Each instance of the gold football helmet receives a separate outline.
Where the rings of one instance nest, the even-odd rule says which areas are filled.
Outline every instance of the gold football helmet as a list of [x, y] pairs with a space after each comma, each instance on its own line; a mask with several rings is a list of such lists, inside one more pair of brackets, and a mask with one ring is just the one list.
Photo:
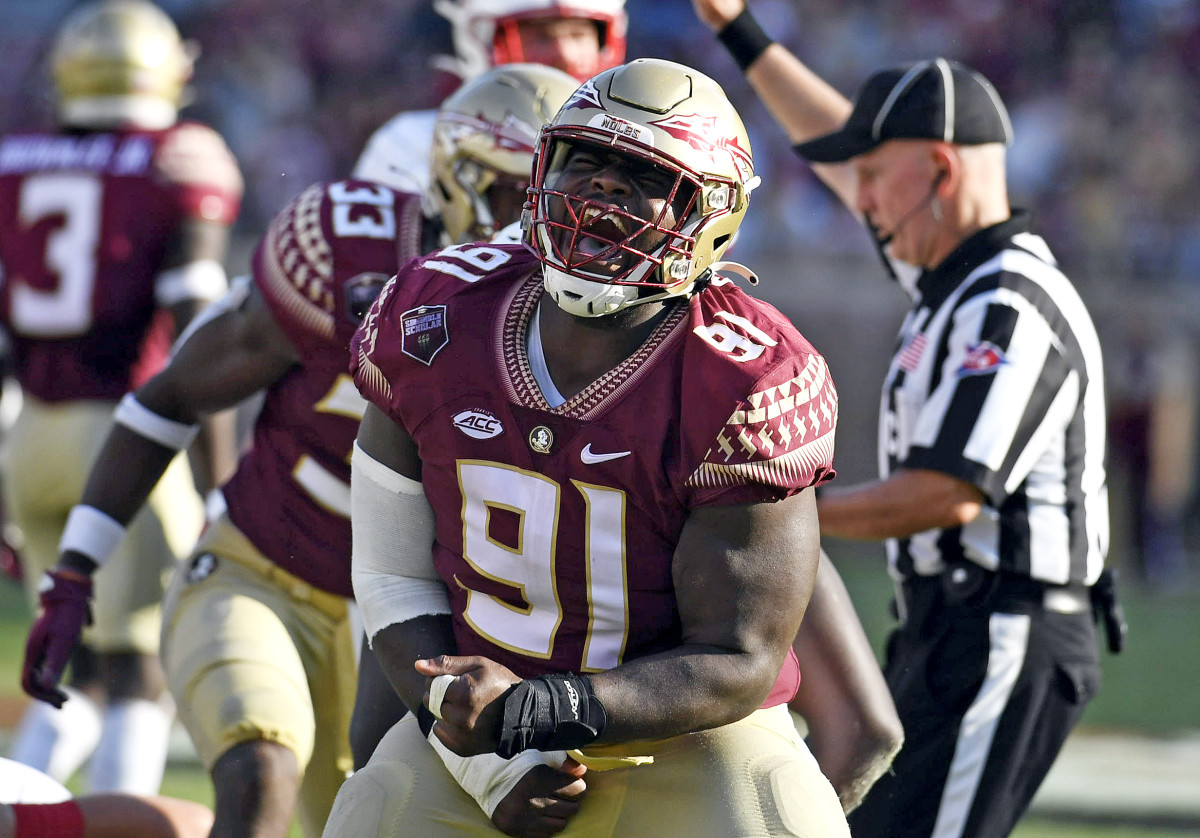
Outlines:
[[190, 80], [196, 51], [193, 44], [183, 42], [170, 16], [148, 0], [99, 0], [76, 9], [61, 26], [50, 56], [60, 121], [66, 125], [93, 128], [105, 128], [127, 126], [153, 129], [169, 127], [176, 120], [186, 84]]
[[443, 103], [436, 117], [431, 158], [431, 183], [428, 195], [430, 210], [441, 217], [447, 244], [490, 239], [497, 230], [519, 219], [530, 181], [534, 148], [539, 130], [576, 89], [577, 83], [571, 76], [554, 68], [533, 64], [511, 64], [493, 69], [463, 86]]
[[[746, 211], [751, 190], [757, 186], [749, 139], [741, 119], [716, 81], [688, 67], [659, 59], [640, 59], [596, 75], [577, 90], [543, 131], [537, 148], [531, 192], [532, 210], [525, 221], [527, 241], [540, 259], [547, 291], [564, 310], [581, 317], [603, 316], [629, 306], [692, 293], [727, 248]], [[660, 183], [665, 205], [655, 218], [643, 218], [600, 198], [571, 194], [559, 188], [565, 169], [577, 153], [592, 157], [614, 155], [630, 157]]]

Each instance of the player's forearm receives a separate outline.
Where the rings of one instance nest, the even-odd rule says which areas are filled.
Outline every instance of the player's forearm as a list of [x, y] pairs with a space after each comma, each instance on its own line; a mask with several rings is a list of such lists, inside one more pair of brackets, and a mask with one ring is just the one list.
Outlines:
[[637, 659], [592, 677], [595, 693], [608, 712], [608, 723], [599, 742], [621, 742], [642, 739], [665, 738], [713, 728], [738, 721], [758, 709], [766, 698], [780, 671], [783, 656], [707, 647], [685, 645], [670, 651]]
[[903, 742], [903, 737], [872, 735], [870, 731], [850, 728], [841, 735], [831, 738], [809, 735], [807, 743], [822, 772], [830, 781], [839, 797], [844, 812], [848, 813], [858, 806], [871, 787], [888, 769]]
[[823, 773], [830, 779], [846, 811], [857, 804], [870, 786], [888, 766], [903, 741], [903, 729], [887, 685], [842, 579], [832, 561], [822, 554], [814, 591], [793, 647], [805, 676], [789, 707], [805, 719], [808, 729], [808, 744]]
[[99, 510], [123, 525], [127, 525], [141, 508], [177, 452], [156, 443], [121, 425], [114, 425], [93, 464], [80, 503]]
[[236, 469], [238, 458], [236, 432], [237, 416], [234, 408], [210, 414], [201, 419], [199, 433], [189, 455], [197, 491], [205, 495], [224, 484], [233, 474]]
[[405, 705], [414, 713], [422, 705], [427, 678], [414, 669], [415, 661], [445, 655], [455, 655], [457, 647], [453, 634], [451, 618], [447, 615], [426, 615], [385, 627], [372, 637], [372, 647], [385, 674]]
[[140, 509], [178, 451], [190, 444], [200, 414], [189, 406], [187, 396], [175, 385], [176, 377], [169, 367], [134, 394], [125, 398], [115, 415], [115, 422], [91, 467], [80, 504], [100, 510], [121, 525], [127, 525]]
[[[162, 446], [120, 425], [114, 425], [93, 464], [81, 499], [64, 530], [62, 542], [61, 551], [58, 568], [89, 575], [105, 562], [118, 543], [122, 531], [142, 507], [177, 451]], [[74, 516], [86, 512], [88, 518], [75, 520]]]
[[817, 503], [821, 535], [854, 540], [879, 540], [889, 538], [904, 538], [923, 531], [966, 525], [978, 515], [982, 507], [982, 494], [969, 484], [948, 475], [926, 470], [902, 470], [885, 480], [846, 488], [831, 488], [822, 494]]

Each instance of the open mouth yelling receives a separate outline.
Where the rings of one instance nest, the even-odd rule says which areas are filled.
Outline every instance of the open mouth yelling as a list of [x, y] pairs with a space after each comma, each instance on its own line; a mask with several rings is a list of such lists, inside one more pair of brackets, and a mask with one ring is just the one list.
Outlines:
[[573, 238], [572, 255], [569, 261], [574, 266], [586, 266], [590, 269], [612, 274], [616, 274], [629, 267], [631, 256], [622, 245], [626, 244], [632, 236], [640, 232], [628, 215], [605, 206], [587, 205], [580, 214], [577, 230]]

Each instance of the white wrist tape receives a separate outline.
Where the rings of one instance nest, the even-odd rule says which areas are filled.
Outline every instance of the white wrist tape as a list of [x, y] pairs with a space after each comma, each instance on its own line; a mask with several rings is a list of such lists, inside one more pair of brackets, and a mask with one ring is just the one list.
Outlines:
[[430, 693], [427, 705], [432, 715], [438, 720], [442, 720], [441, 707], [447, 690], [450, 684], [454, 682], [456, 676], [443, 674], [434, 677], [430, 685], [429, 692]]
[[108, 560], [118, 547], [126, 532], [126, 528], [108, 515], [93, 507], [81, 504], [73, 507], [69, 514], [59, 542], [58, 551], [60, 555], [69, 550], [83, 554], [100, 566]]
[[187, 448], [198, 434], [199, 424], [188, 425], [163, 417], [142, 405], [130, 392], [123, 397], [114, 414], [114, 420], [134, 432], [166, 448], [177, 451]]
[[521, 752], [507, 760], [495, 754], [486, 754], [464, 758], [449, 750], [431, 731], [428, 740], [451, 774], [463, 789], [474, 798], [486, 815], [490, 818], [498, 805], [522, 777], [536, 766], [545, 764], [557, 769], [562, 767], [567, 757], [566, 751], [543, 752], [531, 749]]
[[421, 484], [398, 473], [367, 454], [355, 443], [351, 464], [352, 582], [369, 641], [383, 628], [424, 615], [451, 614], [446, 589], [433, 566], [434, 516]]
[[228, 288], [227, 276], [223, 265], [214, 259], [200, 259], [162, 272], [157, 277], [155, 283], [155, 299], [158, 306], [168, 307], [184, 301], [197, 299], [203, 301], [216, 300], [224, 294]]

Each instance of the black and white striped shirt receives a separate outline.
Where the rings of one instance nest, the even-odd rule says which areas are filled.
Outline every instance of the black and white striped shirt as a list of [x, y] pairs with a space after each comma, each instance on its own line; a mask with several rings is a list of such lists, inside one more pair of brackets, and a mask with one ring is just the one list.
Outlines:
[[896, 578], [940, 573], [948, 560], [967, 559], [990, 569], [1006, 569], [1052, 583], [1094, 582], [1102, 568], [1108, 547], [1109, 519], [1105, 466], [1105, 408], [1101, 351], [1093, 323], [1075, 288], [1059, 269], [1044, 240], [1029, 232], [1029, 216], [1017, 212], [1010, 220], [972, 235], [935, 269], [919, 277], [915, 305], [904, 322], [883, 389], [880, 425], [880, 468], [883, 478], [899, 468], [931, 469], [954, 475], [979, 487], [987, 499], [981, 514], [967, 526], [926, 532], [888, 542], [889, 567]]

